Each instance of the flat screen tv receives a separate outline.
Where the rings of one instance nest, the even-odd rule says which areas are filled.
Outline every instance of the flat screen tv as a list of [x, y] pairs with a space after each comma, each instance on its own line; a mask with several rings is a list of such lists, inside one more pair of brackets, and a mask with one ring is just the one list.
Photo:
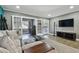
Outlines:
[[59, 23], [59, 27], [74, 27], [74, 19], [67, 19], [63, 20], [60, 20]]

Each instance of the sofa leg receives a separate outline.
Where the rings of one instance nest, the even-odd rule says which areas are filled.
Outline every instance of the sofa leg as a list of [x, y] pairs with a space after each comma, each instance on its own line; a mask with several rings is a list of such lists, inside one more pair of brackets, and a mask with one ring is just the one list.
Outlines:
[[24, 53], [24, 50], [22, 50], [22, 53]]

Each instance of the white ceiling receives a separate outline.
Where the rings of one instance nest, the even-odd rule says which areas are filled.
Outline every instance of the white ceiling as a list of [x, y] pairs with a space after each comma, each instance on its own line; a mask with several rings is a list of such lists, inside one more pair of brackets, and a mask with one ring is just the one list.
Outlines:
[[75, 5], [73, 9], [68, 8], [71, 6], [69, 5], [20, 5], [20, 9], [18, 9], [17, 10], [16, 5], [2, 5], [2, 7], [6, 10], [18, 12], [31, 15], [36, 16], [42, 17], [49, 18], [48, 14], [51, 14], [50, 18], [51, 17], [53, 17], [61, 15], [72, 12], [77, 11], [79, 10], [79, 5]]

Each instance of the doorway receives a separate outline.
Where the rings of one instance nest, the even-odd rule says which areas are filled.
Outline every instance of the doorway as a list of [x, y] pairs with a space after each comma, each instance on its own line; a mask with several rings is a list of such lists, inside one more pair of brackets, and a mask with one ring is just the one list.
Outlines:
[[[33, 30], [34, 29], [32, 28], [37, 29], [33, 27], [35, 26], [34, 23], [34, 19], [29, 19], [23, 18], [22, 21], [22, 30], [23, 34], [28, 34], [32, 35]], [[35, 30], [34, 32], [36, 32]]]
[[22, 20], [22, 44], [24, 45], [30, 43], [35, 42], [35, 38], [31, 35], [35, 32], [37, 31], [33, 31], [33, 27], [35, 30], [36, 28], [34, 28], [34, 23], [34, 19], [30, 19], [24, 18]]

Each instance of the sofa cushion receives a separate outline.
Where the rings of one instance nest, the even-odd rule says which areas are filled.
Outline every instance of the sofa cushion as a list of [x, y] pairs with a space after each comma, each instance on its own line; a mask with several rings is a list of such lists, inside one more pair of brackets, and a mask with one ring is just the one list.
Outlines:
[[1, 43], [1, 42], [3, 38], [3, 37], [7, 36], [6, 31], [0, 31], [0, 45]]
[[7, 31], [0, 31], [0, 38], [7, 35], [6, 32]]
[[9, 37], [15, 39], [19, 38], [18, 37], [17, 31], [15, 30], [7, 30], [6, 32]]
[[14, 43], [16, 47], [17, 51], [21, 53], [22, 52], [21, 45], [20, 39], [12, 39], [12, 40]]
[[4, 36], [4, 35], [1, 31], [0, 34], [0, 38]]
[[0, 53], [10, 53], [10, 51], [4, 48], [0, 47]]

